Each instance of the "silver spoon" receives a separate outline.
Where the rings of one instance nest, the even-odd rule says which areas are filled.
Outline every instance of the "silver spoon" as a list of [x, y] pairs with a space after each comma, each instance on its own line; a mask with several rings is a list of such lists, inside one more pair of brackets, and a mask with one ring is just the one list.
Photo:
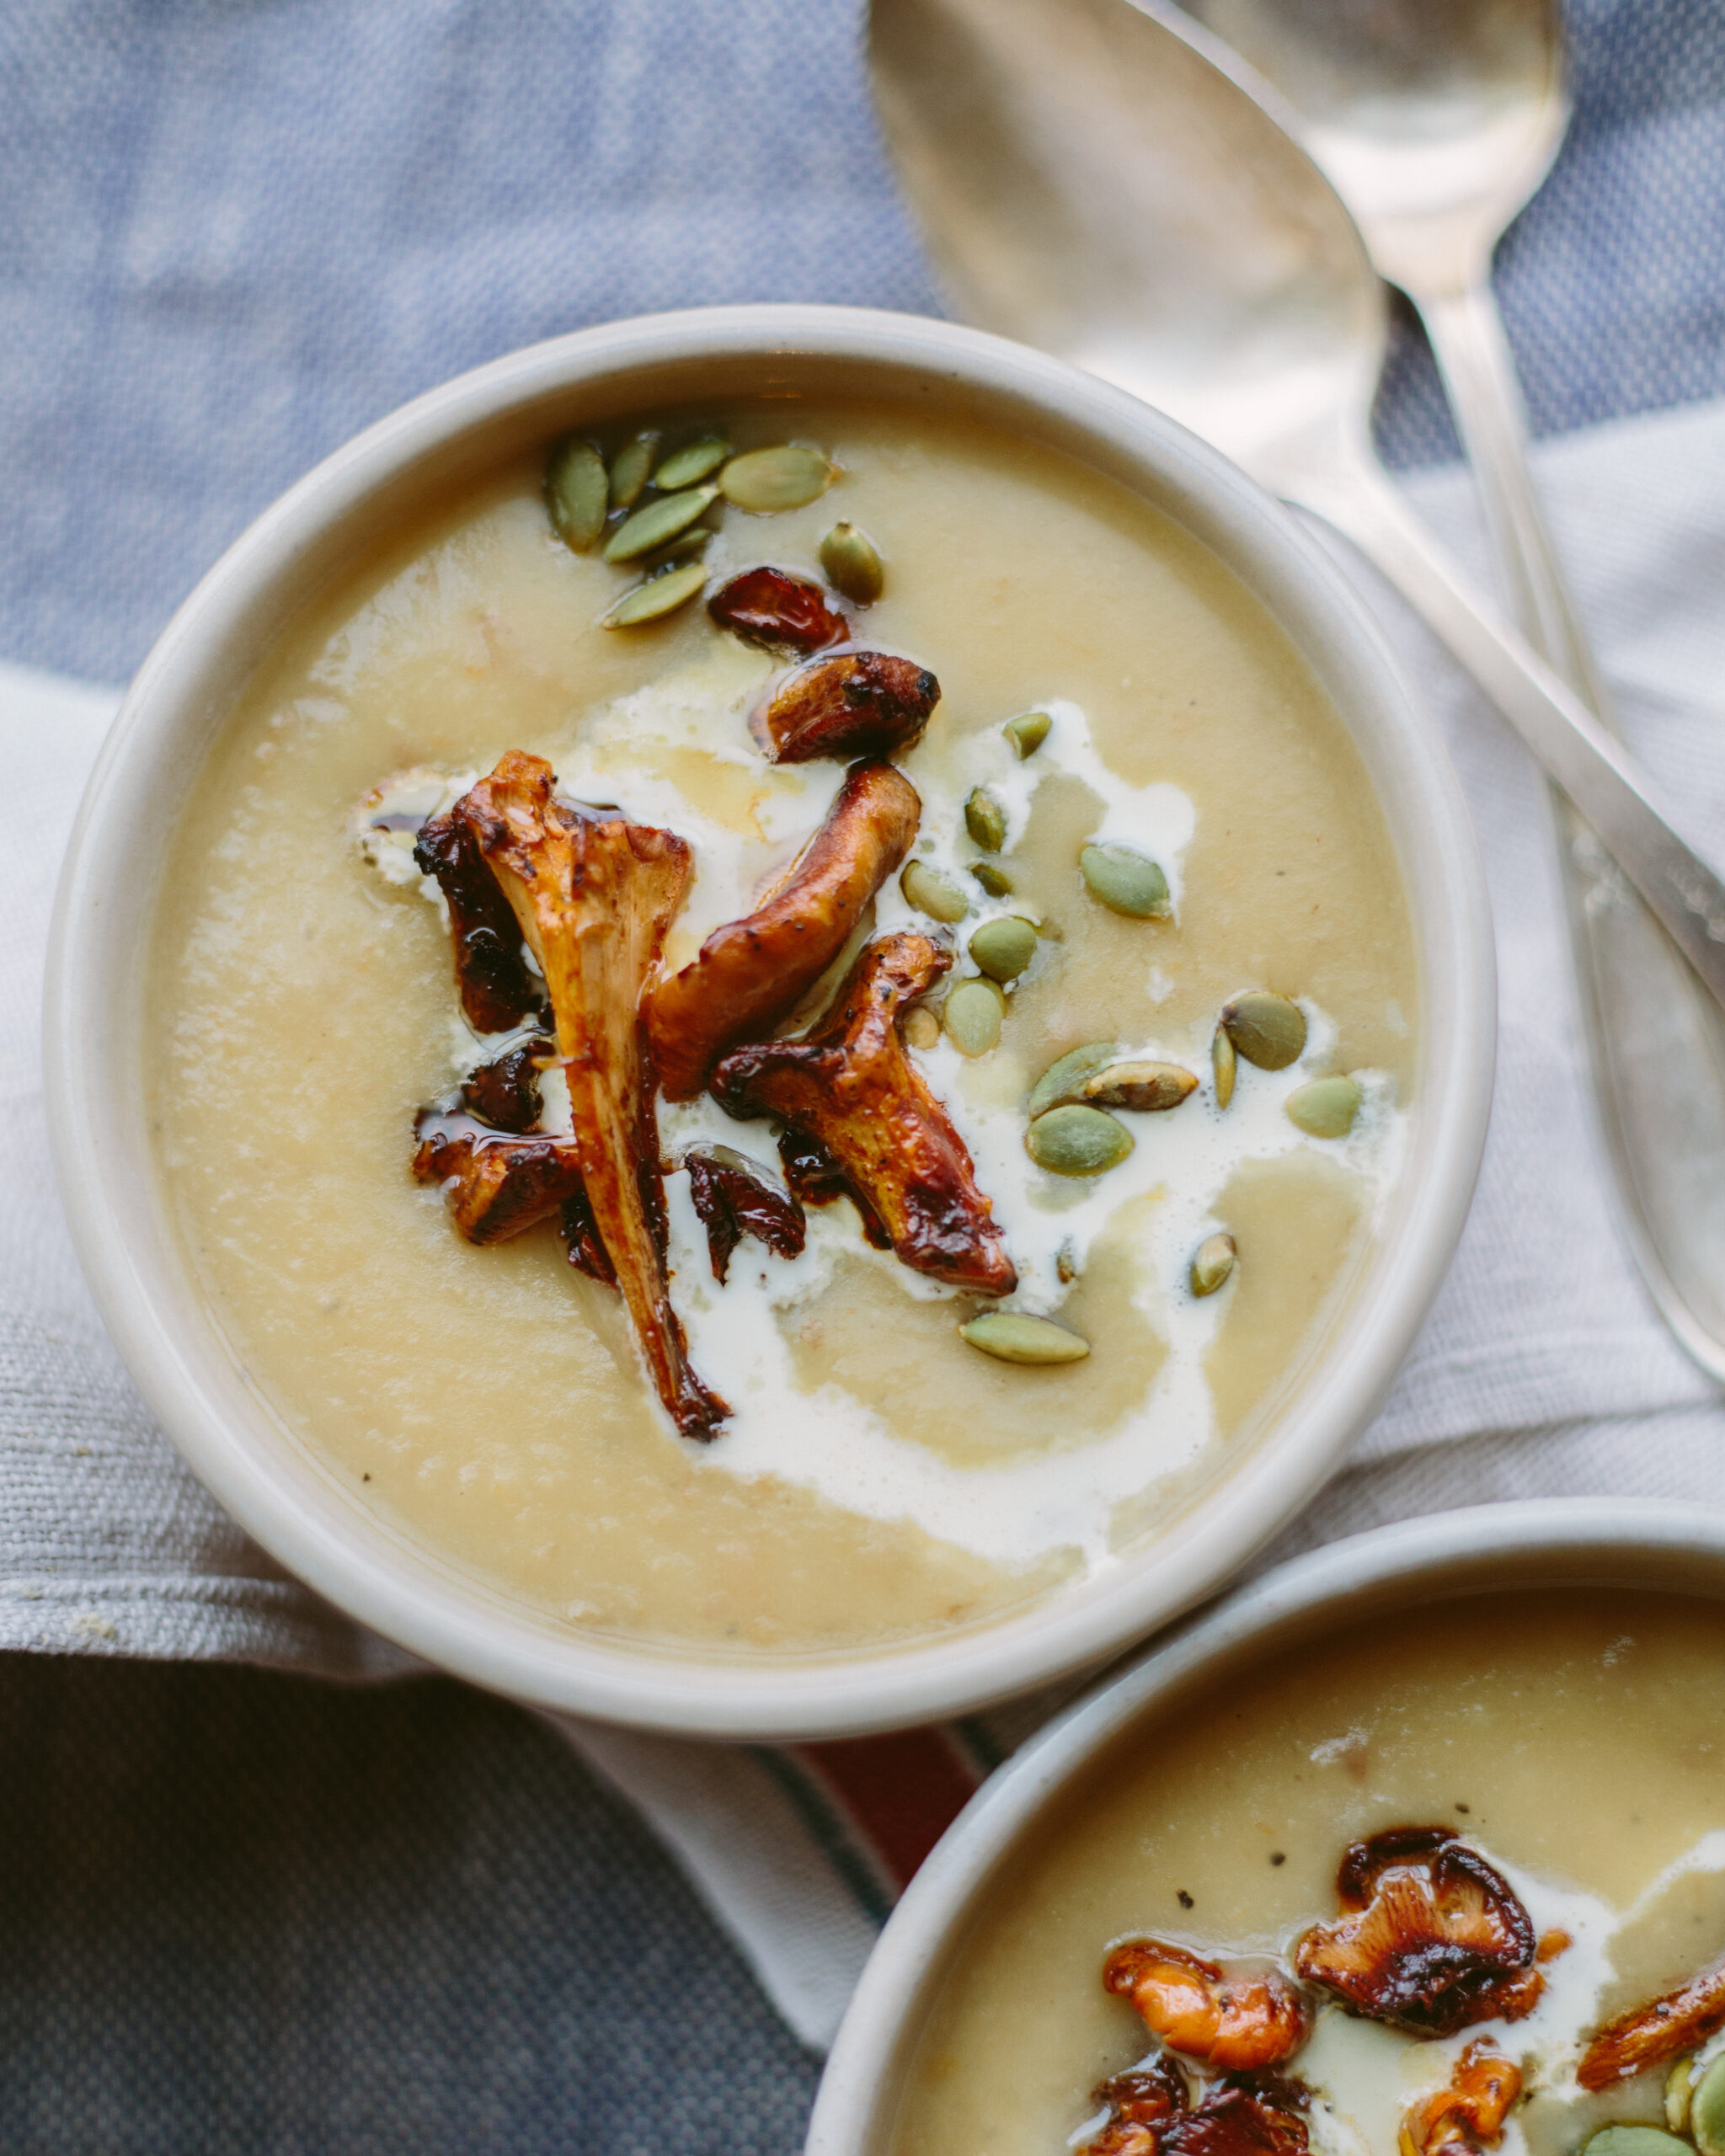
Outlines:
[[[1426, 325], [1451, 399], [1516, 616], [1526, 636], [1615, 734], [1616, 715], [1567, 588], [1527, 468], [1525, 414], [1514, 360], [1491, 283], [1491, 259], [1505, 228], [1544, 180], [1568, 122], [1561, 16], [1552, 0], [1376, 0], [1367, 10], [1339, 0], [1185, 0], [1186, 10], [1222, 37], [1280, 94], [1304, 144], [1352, 212], [1376, 269], [1413, 298]], [[1658, 1305], [1679, 1339], [1713, 1375], [1725, 1379], [1725, 1022], [1590, 830], [1561, 793], [1554, 796], [1572, 945], [1604, 1131], [1617, 1174], [1626, 1238]]]
[[1632, 757], [1517, 632], [1497, 627], [1397, 493], [1371, 449], [1368, 415], [1386, 342], [1382, 291], [1348, 214], [1308, 157], [1225, 72], [1231, 56], [1207, 32], [1145, 0], [873, 0], [868, 44], [878, 103], [899, 170], [953, 296], [969, 319], [1064, 356], [1169, 412], [1235, 457], [1269, 488], [1325, 516], [1353, 539], [1430, 622], [1592, 823], [1721, 1005], [1725, 1006], [1725, 885], [1673, 830]]

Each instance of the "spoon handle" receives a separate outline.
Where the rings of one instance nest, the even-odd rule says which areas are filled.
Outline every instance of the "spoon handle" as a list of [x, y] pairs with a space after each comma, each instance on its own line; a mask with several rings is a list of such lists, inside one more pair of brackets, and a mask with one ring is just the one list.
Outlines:
[[[1559, 852], [1580, 1004], [1604, 1133], [1618, 1178], [1626, 1239], [1661, 1313], [1690, 1353], [1716, 1377], [1725, 1379], [1725, 1019], [1701, 990], [1660, 927], [1623, 880], [1595, 835], [1560, 791], [1553, 791]], [[1571, 599], [1530, 479], [1524, 403], [1511, 351], [1488, 280], [1455, 292], [1418, 298], [1479, 484], [1484, 512], [1526, 634], [1615, 733], [1616, 716]]]
[[1589, 819], [1615, 860], [1639, 890], [1722, 1009], [1725, 1011], [1725, 883], [1674, 830], [1632, 756], [1518, 632], [1498, 624], [1395, 488], [1362, 440], [1322, 469], [1302, 472], [1290, 495], [1343, 530], [1412, 604], [1518, 731], [1538, 760]]

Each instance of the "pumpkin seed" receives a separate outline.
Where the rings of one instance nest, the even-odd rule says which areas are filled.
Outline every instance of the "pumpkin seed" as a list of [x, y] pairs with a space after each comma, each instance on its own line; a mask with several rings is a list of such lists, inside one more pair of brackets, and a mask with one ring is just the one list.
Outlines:
[[751, 451], [730, 459], [721, 470], [718, 483], [727, 499], [749, 514], [766, 515], [794, 510], [816, 499], [825, 492], [833, 474], [826, 458], [817, 450], [798, 445], [782, 445]]
[[980, 861], [969, 864], [969, 873], [990, 897], [998, 899], [1010, 894], [1012, 888], [1010, 879], [1001, 869], [991, 862]]
[[660, 497], [630, 515], [613, 533], [604, 548], [605, 559], [614, 563], [631, 561], [659, 549], [697, 521], [716, 496], [717, 488], [707, 485]]
[[1091, 1353], [1089, 1343], [1080, 1335], [1050, 1320], [1028, 1313], [996, 1310], [985, 1313], [959, 1328], [960, 1335], [969, 1344], [1000, 1360], [1022, 1365], [1053, 1365], [1083, 1360]]
[[1581, 2156], [1690, 2156], [1690, 2144], [1658, 2127], [1642, 2125], [1619, 2123], [1608, 2126], [1592, 2136], [1584, 2145]]
[[1081, 849], [1079, 865], [1084, 879], [1093, 897], [1109, 910], [1132, 918], [1165, 918], [1171, 911], [1168, 887], [1164, 872], [1156, 862], [1135, 849], [1115, 842], [1089, 842]]
[[1007, 915], [985, 922], [969, 937], [969, 953], [982, 972], [999, 981], [1012, 981], [1023, 972], [1035, 955], [1038, 939], [1034, 924], [1020, 917]]
[[985, 977], [969, 977], [956, 984], [946, 998], [943, 1017], [946, 1032], [961, 1054], [970, 1059], [979, 1057], [996, 1048], [1000, 1038], [1005, 1008], [1005, 996], [996, 984]]
[[964, 890], [939, 872], [921, 861], [912, 861], [904, 869], [899, 880], [902, 894], [911, 907], [938, 921], [950, 925], [962, 920], [970, 910], [970, 901]]
[[1131, 1134], [1114, 1117], [1090, 1106], [1066, 1103], [1051, 1109], [1032, 1122], [1026, 1134], [1026, 1148], [1038, 1165], [1055, 1173], [1071, 1177], [1097, 1176], [1121, 1163], [1134, 1149]]
[[610, 503], [612, 509], [632, 509], [644, 490], [656, 457], [660, 437], [656, 430], [643, 431], [621, 450], [612, 462], [610, 480]]
[[1226, 1109], [1234, 1092], [1237, 1068], [1236, 1055], [1232, 1040], [1225, 1026], [1219, 1024], [1213, 1037], [1211, 1054], [1215, 1099], [1219, 1108]]
[[1114, 1060], [1119, 1054], [1119, 1043], [1110, 1041], [1086, 1043], [1071, 1049], [1049, 1065], [1033, 1086], [1026, 1104], [1026, 1116], [1033, 1121], [1055, 1106], [1081, 1099], [1079, 1089], [1084, 1080]]
[[1298, 1006], [1287, 997], [1268, 990], [1254, 990], [1233, 998], [1223, 1009], [1220, 1021], [1237, 1054], [1258, 1068], [1278, 1070], [1296, 1061], [1306, 1046], [1306, 1022]]
[[1105, 1108], [1143, 1113], [1166, 1111], [1178, 1107], [1196, 1090], [1198, 1081], [1194, 1074], [1175, 1064], [1146, 1060], [1111, 1065], [1082, 1080], [1076, 1097], [1087, 1103]]
[[1725, 2156], [1725, 2057], [1715, 2057], [1695, 2084], [1690, 2105], [1689, 2132], [1701, 2156]]
[[884, 568], [879, 552], [865, 533], [847, 521], [841, 521], [830, 531], [821, 543], [819, 557], [823, 571], [836, 590], [858, 606], [869, 606], [880, 597], [884, 588]]
[[971, 840], [985, 851], [999, 851], [1005, 842], [1007, 829], [1004, 812], [998, 802], [984, 787], [974, 788], [964, 805], [964, 822]]
[[709, 434], [670, 453], [653, 474], [653, 483], [661, 493], [670, 493], [692, 486], [706, 478], [729, 455], [729, 444], [723, 436]]
[[696, 524], [653, 554], [644, 558], [641, 567], [650, 572], [703, 552], [718, 534], [712, 527]]
[[[1351, 1129], [1360, 1102], [1360, 1087], [1351, 1076], [1334, 1075], [1316, 1080], [1297, 1088], [1284, 1102], [1287, 1115], [1300, 1130], [1317, 1139], [1333, 1139], [1345, 1136]], [[1722, 2144], [1720, 2156], [1725, 2156], [1725, 2144]]]
[[935, 1045], [940, 1036], [940, 1022], [934, 1011], [927, 1004], [914, 1005], [905, 1014], [902, 1027], [904, 1037], [910, 1046], [926, 1050]]
[[697, 560], [655, 575], [631, 588], [602, 618], [602, 626], [613, 629], [644, 625], [675, 611], [701, 591], [706, 580], [705, 565]]
[[1016, 718], [1007, 723], [1002, 730], [1021, 760], [1028, 758], [1041, 746], [1051, 727], [1050, 715], [1042, 712], [1033, 712]]
[[1695, 2061], [1692, 2055], [1686, 2055], [1677, 2061], [1670, 2068], [1664, 2084], [1664, 2107], [1667, 2123], [1673, 2133], [1682, 2134], [1688, 2127], [1694, 2089], [1693, 2070]]
[[585, 553], [593, 549], [602, 532], [606, 513], [608, 483], [602, 459], [590, 443], [573, 435], [557, 446], [548, 461], [544, 484], [550, 520], [559, 537], [574, 552]]
[[1237, 1252], [1234, 1237], [1226, 1232], [1217, 1232], [1201, 1243], [1190, 1262], [1189, 1281], [1194, 1295], [1204, 1298], [1218, 1291], [1229, 1280], [1235, 1266]]

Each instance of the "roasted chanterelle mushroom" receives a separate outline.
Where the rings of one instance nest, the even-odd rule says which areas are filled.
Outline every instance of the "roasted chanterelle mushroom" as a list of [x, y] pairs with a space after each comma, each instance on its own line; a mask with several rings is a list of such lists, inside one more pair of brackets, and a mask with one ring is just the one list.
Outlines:
[[895, 1022], [902, 1006], [926, 992], [952, 963], [948, 950], [926, 935], [901, 931], [868, 942], [820, 1022], [803, 1038], [740, 1047], [718, 1065], [712, 1089], [722, 1106], [736, 1118], [776, 1116], [819, 1145], [880, 1224], [896, 1256], [909, 1267], [952, 1285], [993, 1297], [1011, 1294], [1017, 1278], [988, 1199], [977, 1187], [969, 1153], [941, 1104], [906, 1054]]
[[[571, 1139], [590, 1222], [626, 1300], [655, 1390], [681, 1432], [708, 1436], [729, 1412], [689, 1367], [682, 1328], [670, 1302], [654, 1084], [638, 1008], [644, 987], [686, 891], [692, 867], [688, 846], [677, 835], [556, 799], [553, 769], [543, 760], [513, 750], [419, 835], [419, 860], [450, 897], [460, 968], [466, 952], [451, 884], [462, 878], [462, 905], [473, 910], [476, 861], [492, 877], [542, 974], [554, 1024], [558, 1056], [567, 1078], [573, 1124]], [[477, 1166], [493, 1147], [478, 1145]]]
[[669, 1098], [681, 1101], [699, 1093], [725, 1049], [767, 1034], [837, 958], [873, 897], [904, 858], [917, 829], [921, 805], [914, 787], [892, 766], [876, 761], [859, 763], [850, 771], [825, 821], [777, 890], [752, 913], [713, 931], [694, 961], [649, 990], [644, 1012], [660, 1082]]
[[1446, 1828], [1391, 1828], [1348, 1847], [1337, 1876], [1343, 1915], [1311, 1927], [1297, 1943], [1294, 1964], [1299, 1977], [1333, 1993], [1354, 2015], [1420, 2034], [1445, 2036], [1489, 2018], [1519, 2019], [1532, 2010], [1542, 1988], [1533, 1924], [1513, 1890], [1496, 1869]]
[[1162, 1941], [1135, 1941], [1116, 1948], [1105, 1966], [1103, 1981], [1108, 1989], [1130, 1999], [1148, 2028], [1172, 2050], [1220, 2071], [1256, 2072], [1282, 2065], [1301, 2046], [1308, 2031], [1309, 2017], [1297, 1989], [1273, 1967], [1229, 1973], [1219, 1964]]

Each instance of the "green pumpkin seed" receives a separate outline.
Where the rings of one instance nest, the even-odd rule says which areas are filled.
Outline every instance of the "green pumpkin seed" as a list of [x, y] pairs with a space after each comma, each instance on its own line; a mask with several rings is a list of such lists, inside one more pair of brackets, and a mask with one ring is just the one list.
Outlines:
[[671, 613], [700, 593], [706, 581], [705, 565], [697, 560], [646, 579], [628, 590], [602, 618], [602, 626], [613, 629], [644, 625]]
[[1351, 1076], [1334, 1075], [1316, 1080], [1297, 1088], [1284, 1103], [1288, 1116], [1300, 1130], [1315, 1138], [1327, 1139], [1341, 1139], [1350, 1131], [1361, 1100], [1360, 1087]]
[[1219, 1024], [1213, 1037], [1211, 1054], [1215, 1100], [1220, 1108], [1226, 1109], [1231, 1102], [1235, 1087], [1237, 1067], [1236, 1050], [1231, 1038], [1225, 1027]]
[[1085, 882], [1093, 896], [1108, 909], [1130, 918], [1166, 918], [1171, 910], [1168, 885], [1162, 867], [1149, 857], [1121, 844], [1090, 842], [1081, 849], [1079, 865]]
[[1677, 2060], [1669, 2071], [1664, 2087], [1664, 2106], [1667, 2124], [1673, 2133], [1682, 2134], [1688, 2127], [1694, 2089], [1693, 2070], [1695, 2061], [1691, 2054]]
[[644, 558], [641, 566], [650, 572], [703, 552], [718, 534], [709, 526], [696, 524], [653, 554]]
[[1701, 2156], [1725, 2156], [1725, 2055], [1713, 2059], [1694, 2086], [1690, 2105], [1689, 2132]]
[[1238, 1054], [1258, 1068], [1276, 1070], [1293, 1064], [1303, 1052], [1306, 1038], [1306, 1022], [1298, 1006], [1287, 997], [1268, 990], [1255, 990], [1234, 997], [1224, 1008], [1220, 1019]]
[[905, 867], [899, 880], [902, 894], [911, 907], [938, 921], [949, 925], [960, 921], [970, 910], [970, 900], [964, 890], [939, 872], [922, 862], [912, 861]]
[[914, 1005], [905, 1014], [902, 1024], [903, 1037], [911, 1046], [922, 1049], [930, 1049], [935, 1045], [940, 1036], [940, 1022], [934, 1011], [927, 1005]]
[[969, 977], [958, 983], [947, 995], [943, 1011], [944, 1028], [959, 1052], [969, 1059], [989, 1054], [999, 1043], [1005, 1008], [1005, 995], [993, 981], [983, 977]]
[[1584, 2145], [1581, 2156], [1690, 2156], [1690, 2144], [1662, 2129], [1649, 2126], [1619, 2123], [1608, 2126], [1592, 2136]]
[[836, 590], [858, 606], [870, 606], [881, 596], [884, 587], [884, 568], [879, 552], [867, 536], [850, 522], [841, 521], [830, 531], [821, 543], [819, 557], [824, 573]]
[[702, 437], [670, 453], [653, 474], [653, 484], [662, 493], [671, 493], [693, 485], [704, 479], [726, 459], [730, 445], [723, 436], [713, 435]]
[[969, 872], [989, 897], [998, 899], [1010, 894], [1012, 889], [1011, 881], [1003, 870], [991, 862], [985, 861], [969, 863]]
[[632, 514], [613, 533], [604, 548], [604, 558], [614, 563], [628, 562], [659, 549], [697, 521], [716, 497], [717, 488], [708, 485], [659, 498]]
[[972, 791], [964, 805], [964, 822], [970, 838], [982, 850], [993, 852], [1000, 851], [1005, 841], [1007, 829], [1005, 814], [999, 803], [984, 788], [980, 787]]
[[602, 459], [590, 443], [573, 435], [557, 446], [548, 459], [545, 483], [547, 509], [553, 528], [570, 550], [583, 553], [591, 551], [602, 533], [606, 512], [608, 483]]
[[1026, 1115], [1032, 1122], [1054, 1107], [1081, 1099], [1080, 1088], [1084, 1080], [1114, 1060], [1119, 1054], [1119, 1044], [1112, 1041], [1084, 1043], [1067, 1052], [1048, 1067], [1032, 1088], [1026, 1104]]
[[1071, 1177], [1095, 1177], [1119, 1164], [1133, 1151], [1134, 1139], [1123, 1124], [1103, 1111], [1085, 1105], [1068, 1104], [1055, 1107], [1034, 1119], [1026, 1133], [1025, 1147], [1038, 1165], [1055, 1173]]
[[766, 515], [794, 510], [816, 499], [825, 492], [833, 475], [826, 458], [817, 450], [801, 446], [781, 445], [734, 456], [721, 471], [718, 483], [728, 500], [749, 514]]
[[1110, 1065], [1082, 1080], [1076, 1097], [1090, 1104], [1105, 1108], [1143, 1113], [1162, 1112], [1177, 1107], [1197, 1089], [1197, 1076], [1181, 1066], [1164, 1062], [1145, 1060]]
[[1051, 727], [1051, 718], [1047, 712], [1033, 712], [1014, 718], [1006, 723], [1002, 730], [1021, 760], [1028, 758], [1042, 745]]
[[1204, 1298], [1218, 1291], [1226, 1282], [1234, 1270], [1237, 1252], [1234, 1237], [1226, 1232], [1217, 1232], [1201, 1243], [1190, 1262], [1189, 1281], [1194, 1295]]
[[1089, 1343], [1078, 1334], [1050, 1320], [1027, 1313], [996, 1310], [985, 1313], [959, 1328], [960, 1335], [969, 1344], [1000, 1360], [1022, 1365], [1053, 1365], [1083, 1360], [1091, 1353]]
[[660, 436], [656, 430], [644, 430], [620, 451], [612, 463], [610, 479], [610, 503], [612, 509], [632, 509], [644, 488], [657, 455]]
[[1012, 981], [1024, 971], [1036, 953], [1038, 937], [1034, 924], [1018, 916], [1003, 916], [985, 923], [971, 937], [968, 946], [970, 957], [983, 972], [998, 981]]

